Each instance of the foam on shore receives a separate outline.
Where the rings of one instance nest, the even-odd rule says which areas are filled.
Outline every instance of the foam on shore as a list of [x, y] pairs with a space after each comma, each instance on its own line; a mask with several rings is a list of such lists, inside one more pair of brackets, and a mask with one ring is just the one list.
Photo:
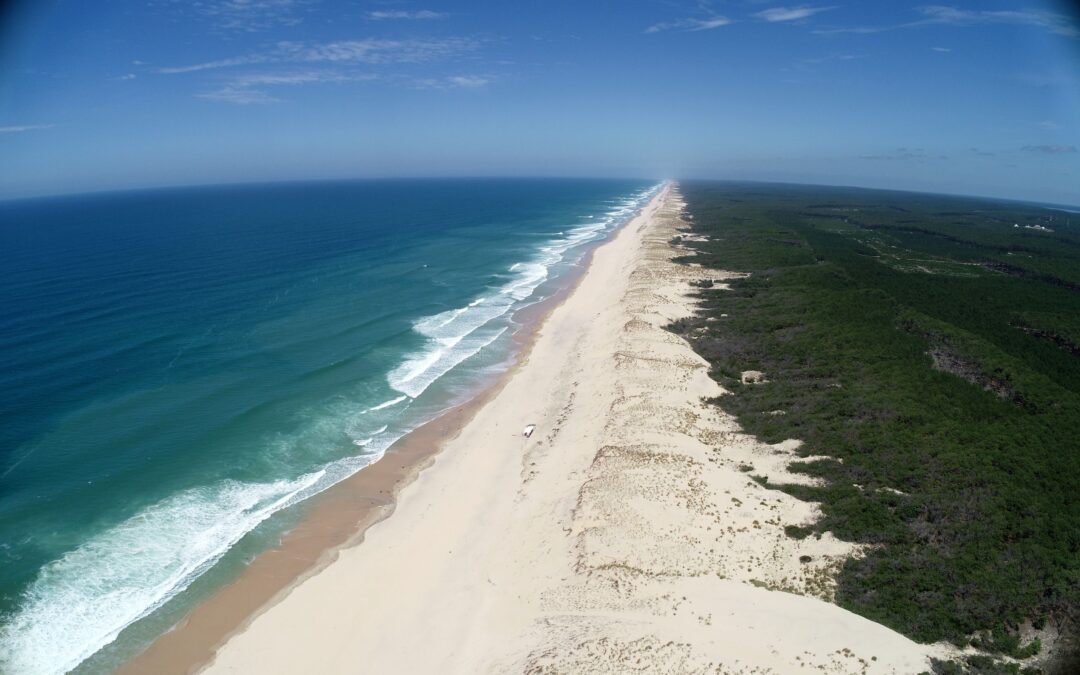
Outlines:
[[508, 327], [504, 320], [500, 326], [495, 320], [507, 319], [512, 312], [521, 307], [551, 275], [553, 267], [566, 261], [567, 253], [601, 238], [623, 222], [657, 192], [659, 185], [622, 200], [615, 208], [608, 210], [600, 221], [581, 224], [539, 247], [537, 255], [531, 260], [512, 264], [508, 270], [510, 277], [506, 283], [460, 307], [422, 318], [414, 322], [413, 330], [425, 338], [422, 348], [411, 354], [387, 376], [387, 380], [392, 388], [412, 398], [418, 397], [439, 378], [502, 336]]

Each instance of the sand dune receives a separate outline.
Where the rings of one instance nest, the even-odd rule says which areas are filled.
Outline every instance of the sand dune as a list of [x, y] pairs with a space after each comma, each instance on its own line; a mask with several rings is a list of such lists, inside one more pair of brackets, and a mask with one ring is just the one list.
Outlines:
[[[724, 278], [719, 272], [670, 262], [679, 252], [669, 243], [681, 225], [678, 192], [669, 188], [597, 252], [577, 289], [546, 319], [525, 361], [444, 447], [436, 462], [400, 493], [394, 515], [368, 530], [363, 544], [345, 550], [325, 569], [305, 580], [226, 643], [207, 670], [212, 673], [793, 673], [915, 673], [929, 669], [928, 655], [936, 651], [831, 604], [835, 566], [859, 550], [830, 536], [797, 540], [785, 537], [784, 526], [812, 521], [816, 507], [755, 483], [749, 474], [766, 474], [772, 483], [809, 480], [785, 471], [797, 442], [766, 446], [741, 433], [733, 420], [701, 399], [723, 393], [708, 376], [706, 362], [662, 326], [693, 311], [689, 281]], [[538, 425], [530, 439], [521, 436], [527, 423]]]

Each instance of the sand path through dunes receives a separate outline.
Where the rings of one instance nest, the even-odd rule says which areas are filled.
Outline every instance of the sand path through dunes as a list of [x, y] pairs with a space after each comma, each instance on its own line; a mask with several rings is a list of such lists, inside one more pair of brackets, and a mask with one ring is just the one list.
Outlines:
[[[815, 516], [815, 507], [752, 481], [746, 466], [776, 482], [801, 480], [785, 471], [795, 443], [767, 447], [742, 434], [731, 419], [701, 400], [721, 393], [700, 356], [662, 326], [693, 311], [689, 282], [699, 278], [721, 279], [717, 272], [671, 263], [682, 204], [676, 190], [668, 188], [597, 252], [577, 289], [548, 316], [526, 360], [398, 500], [395, 514], [368, 530], [365, 540], [295, 588], [226, 643], [207, 671], [214, 673], [915, 673], [929, 669], [929, 648], [829, 603], [834, 567], [856, 549], [831, 537], [797, 541], [784, 536], [784, 525], [806, 523]], [[538, 424], [531, 439], [520, 434], [527, 423]]]

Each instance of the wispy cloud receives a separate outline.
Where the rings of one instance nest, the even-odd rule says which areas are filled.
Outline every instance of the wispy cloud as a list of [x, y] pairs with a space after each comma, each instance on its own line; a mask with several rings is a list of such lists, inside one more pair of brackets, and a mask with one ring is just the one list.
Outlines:
[[[487, 85], [491, 78], [477, 75], [460, 75], [421, 79], [390, 72], [357, 72], [359, 66], [383, 66], [397, 64], [417, 64], [451, 59], [478, 48], [479, 43], [472, 38], [391, 40], [375, 38], [316, 43], [283, 41], [262, 52], [188, 65], [159, 68], [156, 72], [165, 75], [212, 72], [218, 75], [217, 83], [211, 89], [194, 94], [199, 98], [241, 105], [274, 104], [282, 100], [273, 93], [274, 88], [321, 83], [382, 79], [408, 86], [424, 88], [478, 88]], [[224, 75], [251, 69], [244, 66], [258, 66], [259, 72]]]
[[387, 40], [383, 39], [364, 39], [312, 44], [284, 42], [278, 44], [279, 55], [287, 61], [379, 64], [396, 63], [417, 63], [446, 58], [475, 49], [479, 44], [473, 39], [452, 37], [436, 39]]
[[1038, 27], [1055, 34], [1071, 37], [1080, 37], [1080, 29], [1065, 15], [1042, 10], [973, 10], [961, 9], [951, 6], [932, 5], [919, 8], [928, 23], [966, 25], [997, 23]]
[[449, 80], [454, 86], [466, 88], [477, 88], [485, 86], [490, 82], [489, 78], [473, 75], [461, 75], [457, 76], [450, 76]]
[[706, 18], [689, 18], [666, 22], [657, 23], [648, 27], [645, 31], [647, 33], [655, 33], [672, 30], [692, 32], [713, 29], [728, 25], [733, 23], [731, 19], [718, 15], [714, 15]]
[[490, 77], [475, 75], [457, 75], [453, 76], [438, 78], [420, 78], [412, 80], [412, 84], [413, 88], [424, 89], [478, 89], [487, 86], [491, 81]]
[[182, 66], [159, 68], [157, 72], [164, 74], [179, 74], [257, 64], [282, 63], [310, 63], [370, 64], [417, 63], [450, 57], [478, 48], [477, 41], [466, 38], [443, 38], [406, 40], [364, 39], [322, 43], [280, 42], [270, 51]]
[[1043, 120], [1038, 123], [1038, 126], [1044, 129], [1053, 131], [1061, 128], [1061, 125], [1054, 121], [1050, 120]]
[[952, 52], [952, 48], [938, 47], [931, 47], [930, 49], [933, 51], [940, 53], [948, 53]]
[[[714, 29], [734, 23], [732, 19], [712, 12], [708, 4], [701, 4], [700, 8], [706, 16], [679, 19], [654, 24], [645, 29], [645, 33], [656, 33], [666, 31], [679, 31], [690, 32]], [[817, 14], [835, 9], [833, 6], [801, 6], [789, 7], [779, 6], [756, 12], [752, 17], [772, 23], [801, 21]]]
[[[483, 42], [475, 37], [444, 37], [397, 39], [374, 37], [328, 41], [303, 41], [283, 40], [267, 44], [252, 51], [204, 61], [159, 66], [148, 72], [166, 76], [198, 75], [204, 77], [203, 86], [193, 94], [198, 98], [241, 105], [275, 104], [281, 100], [277, 95], [279, 88], [313, 84], [377, 79], [402, 86], [410, 86], [424, 75], [413, 72], [412, 65], [454, 61], [480, 48]], [[273, 14], [292, 11], [317, 0], [229, 0], [224, 2], [207, 0], [205, 8], [201, 1], [191, 3], [205, 14], [243, 13], [255, 15], [261, 12]], [[478, 88], [486, 85], [491, 78], [478, 75], [447, 75], [445, 67], [438, 76], [424, 81], [430, 88]], [[365, 16], [375, 21], [440, 19], [449, 15], [429, 10], [387, 10], [368, 11]]]
[[[273, 87], [292, 86], [321, 82], [338, 82], [358, 78], [330, 72], [294, 72], [292, 73], [250, 74], [233, 77], [218, 88], [211, 91], [196, 94], [196, 97], [211, 100], [243, 105], [275, 103], [281, 101], [266, 90]], [[370, 75], [362, 79], [371, 79]]]
[[1042, 10], [971, 10], [943, 5], [928, 5], [915, 9], [923, 18], [901, 24], [877, 26], [859, 26], [839, 27], [813, 31], [819, 34], [871, 34], [902, 29], [916, 28], [936, 25], [971, 26], [997, 24], [1039, 28], [1053, 34], [1073, 38], [1080, 37], [1080, 29], [1072, 19], [1066, 15]]
[[240, 88], [225, 86], [217, 90], [195, 94], [196, 97], [209, 100], [241, 105], [266, 104], [280, 102], [279, 98], [273, 96], [262, 90]]
[[372, 20], [427, 20], [442, 19], [448, 17], [447, 13], [428, 10], [407, 11], [403, 10], [380, 10], [368, 12], [368, 18]]
[[175, 0], [174, 4], [181, 6], [185, 10], [191, 10], [211, 21], [220, 28], [248, 32], [255, 32], [278, 26], [293, 26], [302, 22], [301, 11], [312, 4], [312, 0], [201, 0], [197, 2], [186, 0]]
[[1028, 145], [1022, 147], [1021, 150], [1028, 152], [1051, 155], [1068, 154], [1073, 154], [1078, 152], [1077, 147], [1072, 145]]
[[42, 130], [51, 128], [55, 125], [49, 124], [36, 124], [34, 125], [24, 125], [4, 126], [0, 127], [0, 134], [11, 134], [37, 130]]
[[801, 20], [829, 10], [836, 9], [832, 6], [820, 7], [799, 6], [801, 7], [777, 7], [764, 10], [755, 14], [755, 16], [768, 22], [785, 22]]
[[157, 69], [157, 72], [163, 74], [180, 74], [193, 72], [261, 63], [268, 61], [270, 57], [266, 55], [247, 55], [249, 56], [235, 57], [205, 62], [183, 66], [173, 67], [164, 67]]

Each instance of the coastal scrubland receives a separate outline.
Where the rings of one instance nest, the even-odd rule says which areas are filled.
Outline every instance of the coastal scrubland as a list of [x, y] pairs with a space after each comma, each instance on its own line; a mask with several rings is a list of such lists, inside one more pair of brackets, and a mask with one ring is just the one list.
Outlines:
[[821, 517], [810, 526], [787, 528], [792, 537], [817, 537], [827, 532], [864, 547], [840, 567], [835, 602], [923, 643], [946, 640], [967, 649], [951, 662], [935, 661], [937, 672], [1077, 672], [1075, 640], [1080, 609], [1080, 296], [1080, 215], [1025, 204], [895, 192], [780, 185], [686, 182], [681, 185], [692, 230], [672, 242], [690, 251], [686, 263], [741, 274], [721, 286], [698, 282], [699, 312], [671, 324], [711, 365], [711, 374], [729, 393], [712, 401], [765, 443], [802, 439], [792, 470], [818, 480], [774, 485], [767, 474], [754, 473], [756, 481], [821, 505]]

